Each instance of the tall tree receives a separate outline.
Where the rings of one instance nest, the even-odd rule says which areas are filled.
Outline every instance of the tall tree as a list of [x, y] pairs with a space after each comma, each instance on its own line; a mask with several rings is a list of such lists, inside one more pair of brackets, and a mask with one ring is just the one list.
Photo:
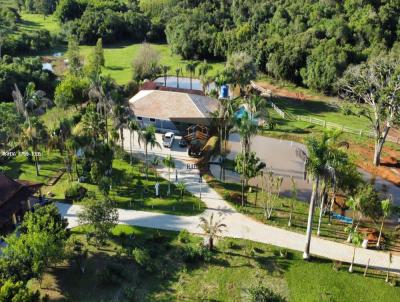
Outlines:
[[69, 72], [70, 72], [75, 75], [78, 76], [82, 73], [81, 72], [82, 67], [80, 59], [79, 42], [77, 36], [71, 35], [68, 39], [68, 47], [66, 55], [68, 62], [69, 68]]
[[41, 279], [45, 269], [63, 259], [63, 254], [65, 242], [67, 237], [66, 228], [67, 225], [61, 216], [55, 204], [42, 207], [35, 207], [35, 212], [27, 212], [19, 230], [19, 234], [14, 233], [6, 238], [7, 245], [2, 250], [0, 257], [0, 277], [2, 280], [9, 279], [15, 281], [27, 282], [30, 278], [36, 278]]
[[189, 72], [190, 82], [190, 88], [192, 91], [192, 80], [194, 73], [195, 75], [197, 64], [198, 66], [198, 62], [193, 61], [189, 61], [186, 65], [185, 67], [187, 72]]
[[235, 158], [235, 169], [237, 173], [241, 174], [242, 190], [242, 206], [244, 206], [244, 196], [245, 188], [247, 188], [249, 180], [255, 177], [266, 167], [265, 163], [260, 161], [255, 152], [246, 152], [238, 154]]
[[128, 122], [128, 127], [130, 134], [130, 165], [132, 165], [133, 161], [133, 156], [134, 138], [134, 133], [139, 131], [140, 130], [140, 126], [138, 122], [135, 117], [136, 116], [134, 116], [130, 118]]
[[33, 114], [35, 110], [48, 106], [46, 104], [47, 99], [45, 97], [46, 93], [40, 90], [36, 90], [36, 86], [33, 82], [29, 82], [25, 89], [24, 96], [20, 91], [17, 85], [14, 83], [14, 89], [12, 93], [14, 101], [17, 111], [25, 117], [28, 124], [30, 124], [30, 118]]
[[179, 88], [179, 77], [181, 73], [182, 69], [181, 71], [181, 68], [176, 68], [175, 70], [177, 82], [177, 88]]
[[155, 49], [148, 43], [143, 43], [140, 47], [137, 54], [134, 59], [132, 63], [133, 73], [133, 77], [136, 81], [140, 81], [153, 78], [155, 75], [159, 73], [160, 69], [160, 56], [159, 52]]
[[235, 86], [239, 86], [241, 94], [242, 95], [246, 86], [250, 83], [250, 81], [255, 79], [257, 74], [257, 70], [252, 57], [244, 52], [237, 52], [233, 53], [228, 57], [225, 69], [227, 75], [230, 82]]
[[[240, 118], [235, 120], [235, 128], [238, 132], [240, 136], [242, 158], [247, 158], [250, 152], [251, 138], [257, 133], [259, 129], [257, 125], [251, 117], [249, 113], [246, 110]], [[245, 183], [243, 177], [242, 186], [242, 206], [244, 203], [244, 193]], [[248, 160], [243, 160], [244, 165], [241, 170], [246, 174], [247, 169], [246, 164]]]
[[161, 145], [158, 142], [156, 138], [155, 131], [155, 127], [152, 125], [150, 125], [139, 131], [138, 136], [139, 146], [142, 142], [144, 144], [145, 152], [145, 156], [146, 176], [146, 180], [148, 177], [148, 167], [149, 169], [148, 162], [148, 146], [150, 145], [151, 148], [158, 147], [161, 149]]
[[209, 83], [210, 83], [208, 75], [209, 71], [211, 71], [213, 67], [211, 67], [213, 66], [206, 61], [208, 60], [204, 60], [203, 63], [200, 64], [198, 68], [198, 73], [200, 80], [202, 84], [202, 89], [204, 93], [205, 90], [207, 86], [208, 88]]
[[332, 144], [332, 140], [336, 139], [336, 134], [327, 131], [323, 133], [322, 137], [318, 139], [314, 137], [308, 139], [306, 143], [307, 150], [305, 168], [308, 177], [312, 179], [313, 183], [312, 192], [309, 208], [306, 236], [306, 242], [303, 257], [304, 259], [308, 260], [310, 256], [310, 247], [315, 204], [316, 202], [321, 180], [328, 175], [334, 175], [336, 166], [338, 168], [340, 162], [347, 159], [346, 155], [343, 151], [339, 150], [336, 145]]
[[164, 81], [164, 85], [166, 88], [167, 84], [167, 80], [168, 72], [171, 68], [170, 66], [166, 65], [162, 65], [161, 68], [163, 73]]
[[380, 155], [390, 129], [394, 125], [398, 123], [400, 115], [400, 61], [398, 58], [382, 57], [358, 65], [349, 67], [344, 74], [342, 79], [338, 81], [339, 93], [343, 98], [362, 105], [366, 104], [368, 108], [362, 108], [356, 114], [365, 116], [370, 122], [371, 127], [375, 135], [375, 149], [373, 161], [374, 165], [380, 166]]
[[89, 56], [87, 64], [85, 66], [85, 72], [89, 78], [94, 79], [98, 78], [100, 76], [102, 67], [105, 65], [105, 61], [104, 54], [102, 39], [100, 38], [99, 38], [94, 48], [93, 48], [92, 52]]
[[174, 159], [171, 155], [167, 155], [164, 159], [163, 157], [163, 161], [162, 161], [165, 167], [167, 167], [168, 171], [168, 190], [167, 195], [169, 196], [171, 192], [171, 178], [170, 180], [171, 169], [175, 168], [175, 163]]
[[39, 151], [40, 146], [46, 144], [49, 137], [47, 130], [43, 122], [36, 118], [32, 118], [29, 124], [26, 124], [26, 126], [21, 137], [21, 144], [26, 148], [30, 148], [32, 151], [32, 157], [34, 161], [36, 172], [37, 177], [40, 175], [39, 166], [39, 160], [41, 155]]
[[126, 126], [127, 126], [129, 119], [129, 110], [123, 105], [115, 105], [113, 109], [113, 116], [114, 126], [119, 132], [119, 136], [121, 141], [122, 149], [124, 149], [124, 135], [123, 131]]

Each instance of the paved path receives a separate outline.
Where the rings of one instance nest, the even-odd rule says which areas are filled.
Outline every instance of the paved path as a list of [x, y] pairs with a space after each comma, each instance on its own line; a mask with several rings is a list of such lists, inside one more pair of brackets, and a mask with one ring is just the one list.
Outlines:
[[[299, 251], [303, 251], [305, 240], [305, 235], [266, 225], [237, 212], [234, 208], [225, 201], [211, 188], [204, 181], [202, 184], [202, 199], [208, 208], [201, 215], [193, 216], [181, 216], [142, 211], [119, 209], [119, 215], [120, 223], [123, 224], [177, 231], [185, 229], [193, 233], [203, 233], [198, 225], [200, 216], [208, 217], [213, 213], [216, 215], [221, 215], [227, 227], [224, 231], [223, 235], [228, 237], [246, 239]], [[352, 257], [353, 247], [347, 244], [335, 242], [323, 239], [313, 236], [311, 244], [311, 254], [341, 261], [350, 262]], [[176, 165], [178, 170], [179, 180], [186, 183], [188, 191], [197, 196], [199, 196], [200, 189], [198, 171], [190, 170], [185, 169], [188, 159], [184, 152], [178, 152], [179, 157], [176, 161]], [[365, 265], [370, 258], [370, 267], [386, 268], [389, 260], [389, 253], [357, 248], [355, 259], [355, 263]], [[58, 206], [63, 216], [69, 220], [69, 227], [74, 227], [78, 225], [77, 214], [81, 208], [80, 206], [59, 203]], [[396, 255], [392, 258], [391, 268], [400, 273], [400, 256]], [[169, 153], [169, 149], [157, 150], [157, 155], [162, 156]], [[167, 173], [165, 169], [160, 169], [160, 175], [167, 178]]]
[[[304, 179], [304, 163], [296, 154], [296, 149], [306, 150], [305, 145], [295, 142], [256, 135], [252, 140], [251, 148], [263, 162], [265, 162], [269, 168], [277, 174], [284, 177], [281, 189], [281, 194], [285, 196], [291, 196], [291, 185], [290, 176], [295, 177], [298, 193], [298, 198], [308, 202], [311, 196], [312, 184]], [[366, 181], [371, 182], [373, 178], [374, 187], [379, 191], [386, 191], [393, 196], [394, 204], [400, 206], [400, 187], [380, 177], [375, 177], [362, 169], [358, 169]], [[228, 155], [228, 159], [234, 159], [237, 154], [241, 150], [239, 134], [230, 134], [228, 146], [230, 152]], [[240, 178], [238, 174], [232, 171], [226, 171], [226, 180], [231, 181], [238, 182]], [[217, 177], [219, 177], [220, 166], [215, 165], [211, 165], [211, 172]], [[254, 185], [258, 180], [254, 179], [249, 182]]]

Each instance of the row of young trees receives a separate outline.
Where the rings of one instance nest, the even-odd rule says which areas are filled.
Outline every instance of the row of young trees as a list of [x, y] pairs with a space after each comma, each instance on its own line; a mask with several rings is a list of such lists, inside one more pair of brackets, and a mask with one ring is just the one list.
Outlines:
[[[319, 137], [311, 137], [306, 139], [307, 151], [304, 155], [305, 161], [305, 176], [313, 182], [313, 187], [308, 216], [304, 259], [310, 259], [310, 245], [313, 226], [315, 207], [319, 205], [319, 213], [317, 235], [320, 236], [323, 213], [328, 212], [331, 216], [335, 200], [335, 196], [339, 193], [351, 196], [347, 203], [354, 211], [381, 224], [377, 246], [380, 247], [384, 222], [393, 209], [390, 200], [383, 198], [374, 190], [373, 186], [365, 184], [346, 150], [348, 143], [339, 141], [341, 131], [326, 131]], [[236, 54], [229, 57], [225, 71], [216, 77], [222, 77], [224, 81], [240, 87], [245, 97], [240, 102], [220, 98], [218, 110], [213, 114], [217, 121], [216, 125], [220, 138], [220, 155], [223, 162], [227, 152], [226, 142], [230, 133], [235, 132], [240, 134], [241, 151], [235, 158], [235, 169], [241, 176], [242, 193], [241, 198], [242, 206], [246, 203], [245, 193], [247, 189], [249, 180], [256, 177], [261, 180], [262, 200], [265, 219], [270, 219], [279, 196], [282, 177], [274, 175], [273, 171], [265, 171], [265, 165], [250, 148], [252, 137], [261, 131], [257, 120], [267, 121], [271, 118], [267, 115], [266, 100], [256, 96], [252, 96], [247, 93], [246, 88], [254, 75], [250, 72], [252, 61], [247, 59], [245, 54]], [[344, 91], [346, 99], [355, 102], [365, 101], [371, 108], [366, 107], [363, 103], [364, 114], [368, 116], [376, 132], [377, 141], [382, 142], [382, 124], [387, 128], [394, 122], [399, 102], [399, 64], [389, 56], [376, 60], [372, 60], [362, 65], [349, 69], [338, 83], [338, 87]], [[353, 219], [353, 225], [346, 230], [351, 234], [350, 241], [357, 245], [360, 237], [357, 230], [360, 222], [360, 216], [358, 220]], [[295, 181], [292, 178], [292, 197], [296, 198], [297, 192]], [[288, 224], [290, 228], [293, 208], [292, 204]], [[240, 106], [244, 106], [246, 110], [238, 116]], [[221, 165], [221, 179], [224, 179], [224, 165]]]

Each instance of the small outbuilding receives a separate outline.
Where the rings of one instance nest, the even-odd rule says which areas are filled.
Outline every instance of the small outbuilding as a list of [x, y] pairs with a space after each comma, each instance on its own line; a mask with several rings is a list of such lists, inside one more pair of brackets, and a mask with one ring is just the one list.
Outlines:
[[42, 185], [41, 183], [36, 183], [18, 180], [14, 180], [0, 173], [0, 234], [4, 234], [10, 231], [22, 220], [24, 213], [32, 208], [34, 204], [38, 202], [38, 198], [33, 197], [39, 190]]

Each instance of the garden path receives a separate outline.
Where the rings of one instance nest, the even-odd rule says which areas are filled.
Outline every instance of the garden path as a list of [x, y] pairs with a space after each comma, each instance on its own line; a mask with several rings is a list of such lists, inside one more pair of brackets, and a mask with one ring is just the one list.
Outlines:
[[[228, 237], [245, 239], [303, 252], [306, 235], [263, 224], [239, 213], [205, 182], [199, 183], [199, 171], [195, 169], [187, 169], [187, 165], [190, 161], [185, 152], [179, 149], [171, 149], [153, 150], [157, 156], [164, 156], [171, 152], [176, 160], [176, 167], [178, 171], [178, 180], [185, 183], [189, 192], [197, 196], [201, 196], [207, 208], [201, 215], [189, 217], [142, 211], [119, 209], [119, 222], [123, 224], [177, 231], [185, 229], [192, 233], [202, 233], [199, 223], [199, 216], [206, 217], [220, 215], [227, 226], [222, 235]], [[330, 241], [313, 236], [311, 243], [311, 254], [322, 257], [345, 262], [351, 262], [353, 246], [343, 243]], [[355, 263], [365, 266], [370, 258], [370, 266], [383, 269], [387, 267], [389, 262], [389, 253], [373, 250], [357, 248], [355, 259]], [[78, 205], [73, 205], [58, 203], [61, 214], [68, 219], [69, 227], [79, 226], [77, 215], [82, 208]], [[400, 255], [393, 255], [391, 266], [392, 271], [400, 272]], [[143, 155], [143, 151], [138, 145], [134, 151], [138, 156]], [[161, 176], [167, 178], [167, 169], [159, 169]], [[124, 147], [129, 148], [129, 141]]]

